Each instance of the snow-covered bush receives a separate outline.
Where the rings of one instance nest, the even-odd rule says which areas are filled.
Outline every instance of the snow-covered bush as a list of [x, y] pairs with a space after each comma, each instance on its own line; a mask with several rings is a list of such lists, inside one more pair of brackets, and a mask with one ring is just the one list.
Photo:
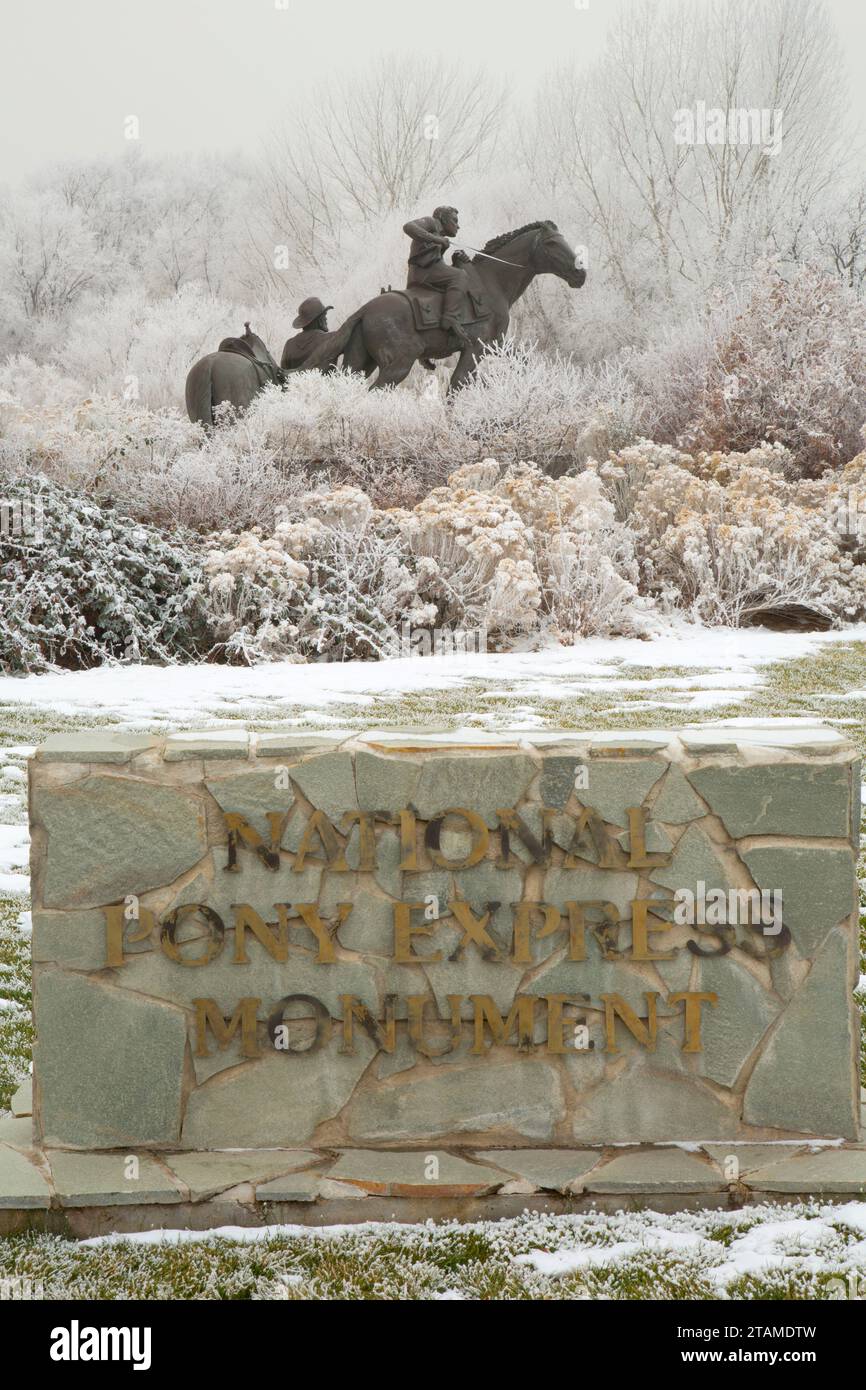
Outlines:
[[605, 495], [597, 471], [591, 468], [576, 478], [563, 478], [555, 486], [556, 509], [535, 531], [536, 564], [543, 586], [543, 607], [552, 620], [554, 634], [565, 643], [589, 635], [645, 636], [653, 627], [652, 604], [638, 594], [639, 573], [633, 532], [616, 518], [615, 509]]
[[535, 464], [523, 462], [501, 468], [493, 459], [478, 467], [463, 468], [449, 480], [452, 486], [474, 478], [476, 487], [487, 488], [492, 498], [506, 502], [520, 529], [521, 554], [510, 557], [534, 575], [535, 591], [514, 583], [510, 604], [524, 630], [533, 623], [558, 640], [571, 641], [582, 635], [642, 635], [648, 628], [647, 604], [638, 595], [637, 582], [639, 577], [632, 534], [618, 518], [593, 465], [579, 475], [550, 479]]
[[[98, 500], [127, 502], [135, 493], [143, 474], [163, 468], [186, 450], [203, 443], [203, 432], [171, 410], [153, 410], [116, 396], [72, 396], [49, 368], [38, 368], [29, 358], [9, 359], [0, 369], [0, 467], [5, 474], [28, 471], [50, 477], [59, 484], [92, 494]], [[141, 519], [168, 520], [159, 514]]]
[[676, 441], [685, 449], [747, 450], [765, 441], [778, 442], [790, 450], [795, 469], [802, 475], [817, 476], [829, 465], [845, 463], [856, 451], [866, 411], [866, 306], [835, 278], [807, 263], [786, 279], [773, 265], [762, 266], [738, 315], [718, 336], [713, 354], [690, 369], [702, 393], [697, 410]]
[[393, 652], [398, 623], [422, 621], [428, 616], [419, 608], [415, 577], [397, 532], [357, 489], [345, 488], [314, 496], [321, 509], [319, 516], [279, 522], [271, 536], [265, 536], [260, 528], [238, 536], [227, 533], [213, 535], [205, 562], [209, 585], [210, 621], [218, 643], [211, 655], [239, 663], [289, 656], [304, 660], [374, 659]]
[[479, 445], [456, 429], [444, 396], [444, 386], [418, 367], [403, 389], [372, 393], [363, 378], [341, 371], [325, 376], [318, 373], [303, 373], [290, 377], [284, 391], [268, 390], [256, 399], [243, 421], [250, 437], [271, 453], [282, 476], [301, 476], [327, 484], [352, 483], [363, 489], [379, 507], [413, 504], [444, 479], [455, 463], [477, 455]]
[[[839, 488], [831, 476], [814, 484], [787, 480], [792, 456], [777, 445], [735, 454], [704, 453], [661, 461], [654, 446], [639, 446], [609, 460], [601, 472], [611, 489], [632, 488], [634, 497], [632, 520], [643, 591], [658, 598], [665, 608], [682, 608], [692, 617], [707, 624], [736, 626], [765, 609], [800, 604], [837, 623], [856, 620], [866, 614], [866, 569], [843, 552], [835, 499]], [[646, 466], [641, 470], [641, 450], [646, 454]]]
[[541, 465], [571, 464], [593, 454], [619, 448], [638, 434], [641, 407], [625, 358], [613, 357], [592, 366], [582, 366], [562, 356], [545, 356], [536, 343], [507, 339], [482, 357], [475, 379], [460, 391], [454, 402], [454, 422], [460, 433], [474, 440], [489, 454], [509, 462], [531, 457]]
[[[495, 633], [504, 622], [508, 631], [518, 631], [531, 625], [540, 598], [531, 568], [530, 538], [523, 520], [504, 497], [464, 484], [468, 472], [470, 480], [487, 466], [452, 473], [448, 486], [436, 489], [410, 512], [401, 514], [398, 523], [406, 544], [416, 560], [421, 598], [436, 609], [436, 627], [493, 627]], [[497, 612], [489, 611], [489, 598], [507, 593], [510, 586], [513, 591], [504, 608], [497, 602]]]
[[[798, 605], [837, 625], [866, 615], [866, 569], [845, 544], [838, 518], [842, 487], [837, 473], [818, 480], [797, 480], [791, 453], [776, 443], [741, 454], [688, 453], [642, 441], [575, 475], [552, 479], [532, 463], [501, 464], [490, 458], [462, 466], [412, 508], [377, 509], [364, 491], [351, 485], [302, 493], [271, 532], [216, 535], [207, 562], [212, 620], [227, 659], [246, 660], [290, 654], [306, 659], [363, 658], [390, 654], [401, 626], [484, 631], [493, 650], [598, 635], [645, 635], [658, 625], [659, 612], [678, 610], [707, 625], [739, 625], [769, 610]], [[851, 487], [863, 471], [847, 469]]]
[[[375, 509], [413, 508], [439, 488], [454, 470], [492, 456], [512, 465], [531, 457], [545, 474], [573, 473], [591, 460], [636, 449], [645, 469], [646, 437], [675, 462], [703, 453], [748, 452], [770, 441], [788, 450], [788, 477], [813, 477], [854, 457], [866, 409], [866, 310], [842, 287], [807, 265], [788, 282], [770, 267], [760, 269], [750, 290], [716, 295], [704, 314], [692, 313], [656, 340], [588, 363], [551, 355], [532, 343], [508, 340], [482, 358], [477, 377], [454, 397], [446, 399], [447, 365], [430, 374], [417, 366], [400, 388], [377, 393], [349, 373], [303, 373], [261, 393], [246, 413], [209, 433], [187, 421], [178, 404], [188, 365], [249, 313], [186, 283], [169, 307], [135, 290], [124, 291], [113, 303], [82, 310], [59, 355], [45, 362], [19, 353], [0, 365], [0, 474], [39, 472], [147, 522], [202, 531], [273, 529], [278, 510], [311, 489], [328, 491], [347, 483], [362, 489]], [[278, 355], [281, 336], [279, 307], [268, 301], [257, 323]], [[619, 522], [627, 519], [637, 479], [624, 478], [615, 500]]]
[[207, 433], [173, 408], [152, 409], [138, 400], [88, 392], [78, 383], [19, 355], [0, 365], [0, 475], [33, 470], [123, 509], [144, 520], [208, 531], [228, 524], [238, 528], [273, 525], [276, 509], [316, 482], [355, 481], [380, 505], [413, 504], [444, 479], [457, 461], [478, 455], [478, 444], [454, 428], [443, 397], [427, 378], [419, 379], [419, 390], [370, 393], [362, 381], [340, 372], [331, 378], [312, 373], [292, 377], [285, 391], [269, 387], [240, 418], [229, 414], [219, 429]]
[[694, 465], [692, 457], [675, 449], [669, 445], [658, 445], [650, 439], [640, 438], [632, 445], [610, 454], [597, 470], [604, 481], [606, 492], [614, 504], [615, 514], [619, 521], [628, 523], [634, 514], [638, 499], [650, 480], [664, 467], [672, 466], [692, 471]]
[[657, 626], [660, 613], [677, 611], [708, 625], [736, 625], [796, 606], [837, 625], [866, 615], [866, 536], [856, 534], [866, 519], [866, 453], [819, 479], [798, 479], [791, 453], [778, 443], [739, 453], [685, 453], [644, 440], [576, 473], [553, 479], [532, 463], [484, 459], [463, 465], [413, 506], [381, 509], [355, 484], [305, 489], [297, 478], [268, 524], [214, 532], [206, 539], [179, 528], [160, 530], [67, 490], [42, 474], [23, 473], [5, 486], [0, 567], [0, 668], [12, 671], [98, 664], [103, 661], [208, 659], [220, 661], [373, 659], [396, 653], [404, 628], [484, 631], [491, 650], [571, 641], [590, 635], [645, 635]]
[[[33, 471], [149, 523], [208, 531], [227, 522], [238, 527], [273, 521], [277, 509], [298, 491], [294, 478], [283, 471], [278, 455], [247, 416], [208, 434], [172, 410], [151, 410], [139, 403], [108, 395], [59, 400], [49, 369], [37, 369], [29, 359], [17, 358], [0, 367], [0, 474], [16, 476]], [[45, 404], [31, 403], [32, 396], [45, 393]]]
[[639, 576], [632, 533], [619, 521], [594, 468], [579, 476], [550, 480], [533, 464], [502, 465], [486, 459], [458, 470], [412, 509], [376, 510], [363, 492], [353, 486], [307, 493], [269, 536], [261, 530], [213, 535], [205, 566], [209, 582], [211, 621], [225, 659], [242, 661], [286, 655], [340, 660], [392, 654], [403, 626], [484, 632], [491, 647], [504, 650], [516, 642], [569, 641], [588, 633], [642, 635], [651, 623], [651, 604], [637, 593]]
[[166, 534], [81, 498], [41, 476], [6, 483], [2, 495], [3, 527], [0, 536], [0, 669], [7, 672], [36, 671], [54, 666], [81, 668], [116, 660], [157, 661], [190, 660], [210, 644], [203, 606], [204, 586], [197, 544], [181, 533]]

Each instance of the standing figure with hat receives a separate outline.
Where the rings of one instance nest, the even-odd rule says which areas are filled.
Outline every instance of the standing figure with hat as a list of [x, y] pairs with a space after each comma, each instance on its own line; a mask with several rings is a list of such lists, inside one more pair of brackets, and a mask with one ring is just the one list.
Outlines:
[[328, 334], [327, 313], [334, 306], [325, 306], [317, 296], [311, 296], [303, 301], [299, 307], [297, 316], [293, 322], [293, 328], [302, 330], [286, 342], [283, 350], [280, 364], [283, 370], [289, 371], [301, 368], [306, 360], [322, 342]]

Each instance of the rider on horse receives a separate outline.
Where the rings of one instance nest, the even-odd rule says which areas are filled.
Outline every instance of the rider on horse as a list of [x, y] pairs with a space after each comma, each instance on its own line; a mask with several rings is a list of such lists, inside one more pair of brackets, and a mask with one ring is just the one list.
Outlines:
[[468, 289], [468, 278], [463, 268], [471, 259], [461, 251], [454, 253], [451, 267], [444, 262], [444, 254], [459, 231], [458, 210], [449, 206], [439, 206], [434, 211], [432, 217], [422, 217], [406, 223], [403, 230], [412, 240], [409, 259], [408, 287], [425, 287], [444, 293], [441, 325], [456, 335], [463, 345], [472, 345], [461, 324], [461, 310], [465, 302], [465, 294]]

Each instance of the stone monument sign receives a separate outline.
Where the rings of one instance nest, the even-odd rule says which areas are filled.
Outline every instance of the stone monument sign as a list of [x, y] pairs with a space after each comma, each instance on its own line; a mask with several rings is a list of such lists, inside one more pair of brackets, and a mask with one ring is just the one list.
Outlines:
[[768, 728], [626, 734], [208, 733], [162, 737], [98, 731], [51, 738], [31, 762], [36, 1137], [54, 1148], [254, 1149], [304, 1145], [367, 1148], [473, 1145], [564, 1148], [600, 1144], [859, 1137], [858, 1018], [852, 995], [858, 972], [855, 860], [859, 819], [859, 772], [852, 746], [828, 729]]

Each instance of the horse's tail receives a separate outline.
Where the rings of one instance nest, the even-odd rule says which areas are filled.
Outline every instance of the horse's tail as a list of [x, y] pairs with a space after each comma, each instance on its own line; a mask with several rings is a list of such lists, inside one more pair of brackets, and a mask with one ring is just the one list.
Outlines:
[[191, 421], [201, 423], [207, 426], [213, 425], [213, 395], [211, 365], [207, 357], [194, 364], [187, 376], [185, 391], [186, 408]]
[[345, 352], [355, 329], [361, 322], [368, 305], [364, 305], [352, 315], [337, 329], [327, 335], [327, 337], [303, 363], [303, 370], [331, 367], [335, 364], [338, 357]]

